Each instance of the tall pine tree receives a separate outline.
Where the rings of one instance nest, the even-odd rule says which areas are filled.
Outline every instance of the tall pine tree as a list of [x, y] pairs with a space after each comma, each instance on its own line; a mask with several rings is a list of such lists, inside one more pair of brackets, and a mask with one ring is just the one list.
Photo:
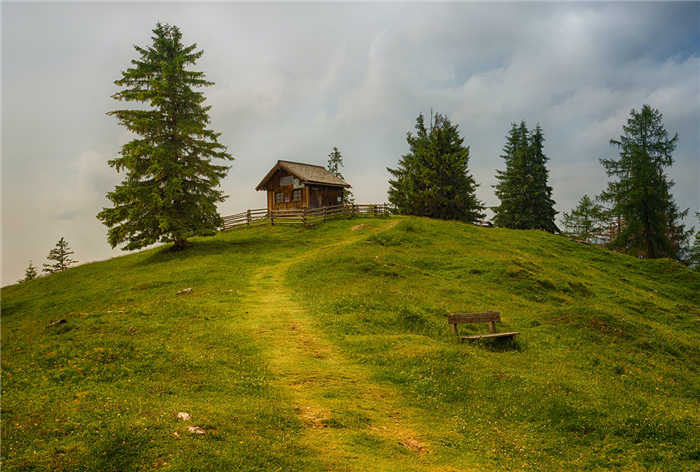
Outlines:
[[560, 232], [554, 221], [557, 213], [554, 209], [555, 202], [552, 198], [552, 187], [548, 186], [548, 171], [545, 163], [549, 160], [544, 154], [544, 137], [539, 123], [533, 132], [529, 131], [524, 120], [518, 126], [513, 122], [502, 157], [505, 161], [506, 167], [505, 171], [497, 170], [496, 178], [500, 181], [495, 187], [495, 194], [500, 200], [500, 205], [491, 209], [495, 212], [494, 221], [498, 226], [516, 229], [538, 229], [553, 233]]
[[126, 88], [112, 96], [117, 100], [143, 103], [151, 106], [147, 109], [111, 111], [108, 115], [117, 116], [120, 124], [141, 137], [122, 146], [121, 156], [108, 163], [118, 171], [126, 170], [126, 179], [106, 196], [114, 203], [114, 208], [105, 208], [97, 216], [109, 227], [108, 240], [112, 247], [125, 243], [123, 250], [134, 250], [159, 242], [174, 242], [177, 250], [186, 247], [188, 238], [213, 234], [223, 223], [215, 205], [226, 198], [221, 191], [215, 189], [228, 171], [228, 167], [211, 164], [212, 159], [232, 160], [225, 147], [218, 143], [219, 134], [208, 129], [210, 106], [203, 106], [206, 97], [192, 88], [214, 85], [204, 79], [204, 72], [187, 71], [185, 66], [194, 65], [204, 51], [194, 52], [196, 44], [186, 47], [181, 44], [181, 33], [177, 27], [158, 23], [153, 31], [153, 45], [146, 48], [134, 46], [140, 56], [115, 84]]
[[678, 134], [670, 139], [662, 123], [662, 113], [645, 104], [639, 112], [632, 110], [619, 140], [611, 139], [610, 144], [620, 149], [620, 159], [600, 159], [601, 164], [605, 167], [607, 175], [618, 180], [608, 182], [608, 189], [599, 197], [611, 205], [611, 211], [620, 217], [619, 230], [608, 246], [614, 249], [619, 249], [639, 257], [649, 258], [668, 257], [678, 259], [682, 248], [691, 235], [681, 222], [689, 210], [679, 211], [670, 192], [674, 184], [663, 171], [673, 164], [673, 152], [677, 146]]
[[469, 147], [463, 145], [464, 139], [459, 136], [457, 125], [453, 125], [447, 117], [439, 114], [431, 115], [431, 123], [426, 127], [422, 113], [417, 118], [415, 135], [409, 132], [407, 136], [410, 152], [401, 158], [398, 169], [387, 169], [393, 177], [389, 182], [389, 200], [397, 209], [400, 214], [414, 215], [446, 220], [458, 220], [466, 222], [474, 222], [484, 217], [482, 203], [476, 198], [475, 191], [478, 185], [468, 171]]

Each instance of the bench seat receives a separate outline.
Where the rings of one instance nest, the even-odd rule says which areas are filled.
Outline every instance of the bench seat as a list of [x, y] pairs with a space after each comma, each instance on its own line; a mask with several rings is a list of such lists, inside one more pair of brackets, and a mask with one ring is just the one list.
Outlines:
[[461, 337], [462, 340], [476, 340], [484, 338], [500, 338], [500, 337], [513, 339], [515, 336], [520, 334], [520, 332], [507, 332], [505, 333], [492, 333], [480, 335], [476, 335], [464, 336]]
[[513, 332], [497, 333], [495, 323], [500, 321], [500, 313], [488, 311], [484, 313], [455, 313], [448, 315], [448, 322], [451, 326], [452, 332], [456, 337], [458, 334], [457, 325], [465, 323], [488, 323], [489, 327], [489, 334], [461, 336], [461, 340], [466, 340], [473, 341], [481, 339], [496, 338], [503, 338], [513, 340], [515, 336], [520, 334], [520, 332]]

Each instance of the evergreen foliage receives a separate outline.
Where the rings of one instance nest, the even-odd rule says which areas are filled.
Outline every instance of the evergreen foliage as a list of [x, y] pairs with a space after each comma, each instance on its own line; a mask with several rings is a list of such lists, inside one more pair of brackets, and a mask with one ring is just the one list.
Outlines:
[[578, 240], [590, 243], [600, 239], [605, 229], [604, 209], [587, 195], [584, 195], [580, 200], [576, 208], [572, 209], [570, 213], [564, 213], [562, 218], [564, 226], [566, 229], [565, 234]]
[[19, 283], [24, 282], [35, 279], [38, 277], [37, 269], [33, 264], [31, 260], [29, 261], [29, 265], [25, 270], [25, 277], [22, 279], [18, 280]]
[[688, 250], [687, 257], [687, 261], [690, 268], [696, 271], [700, 271], [700, 232], [695, 234], [695, 238], [693, 246]]
[[389, 182], [389, 200], [400, 214], [422, 216], [445, 220], [457, 220], [467, 222], [476, 222], [484, 217], [484, 205], [476, 198], [475, 191], [478, 185], [468, 171], [469, 147], [463, 145], [464, 139], [459, 136], [457, 125], [453, 125], [448, 118], [440, 114], [431, 115], [431, 123], [426, 127], [422, 112], [417, 119], [415, 135], [409, 132], [407, 136], [410, 152], [402, 157], [397, 169], [387, 169], [393, 177]]
[[[334, 147], [332, 152], [329, 155], [328, 165], [327, 167], [328, 171], [342, 180], [346, 180], [342, 174], [339, 169], [343, 167], [342, 156], [340, 152], [337, 147]], [[354, 196], [352, 192], [346, 188], [343, 188], [343, 202], [352, 204], [354, 201]]]
[[616, 210], [614, 205], [607, 204], [598, 196], [596, 199], [596, 203], [601, 207], [601, 222], [602, 230], [600, 236], [601, 244], [607, 247], [610, 247], [610, 243], [617, 238], [621, 230], [622, 224], [622, 220], [620, 215]]
[[215, 205], [226, 198], [221, 191], [215, 189], [228, 171], [228, 167], [211, 164], [212, 159], [233, 160], [218, 141], [220, 134], [207, 129], [210, 106], [203, 106], [206, 97], [192, 88], [209, 86], [214, 84], [205, 80], [203, 72], [188, 71], [184, 67], [195, 64], [204, 51], [194, 52], [196, 44], [186, 47], [181, 44], [181, 33], [177, 27], [158, 23], [153, 31], [153, 45], [146, 48], [134, 46], [140, 56], [115, 84], [126, 88], [112, 96], [116, 100], [149, 104], [150, 109], [118, 110], [107, 113], [118, 118], [120, 124], [141, 137], [122, 146], [121, 156], [108, 163], [118, 171], [126, 170], [126, 179], [106, 196], [114, 203], [114, 208], [104, 208], [97, 216], [109, 228], [108, 241], [112, 247], [125, 243], [123, 250], [134, 250], [159, 242], [174, 241], [176, 249], [184, 249], [188, 237], [212, 235], [223, 223]]
[[552, 187], [548, 186], [548, 171], [545, 164], [549, 160], [543, 153], [544, 136], [539, 123], [533, 132], [529, 131], [524, 119], [519, 126], [514, 123], [509, 133], [502, 157], [506, 163], [505, 171], [497, 170], [496, 178], [500, 181], [495, 187], [495, 194], [500, 200], [500, 205], [491, 209], [495, 212], [494, 221], [498, 226], [514, 229], [538, 229], [552, 233], [558, 233], [559, 229], [554, 222], [557, 213], [554, 209], [555, 202], [552, 198]]
[[51, 261], [56, 261], [52, 264], [43, 264], [43, 272], [51, 274], [64, 271], [68, 269], [70, 265], [79, 262], [69, 258], [70, 255], [74, 253], [68, 245], [67, 241], [62, 237], [57, 243], [55, 248], [50, 251], [47, 259]]
[[608, 177], [614, 177], [618, 180], [608, 182], [607, 190], [599, 197], [610, 204], [612, 213], [618, 215], [620, 220], [619, 231], [608, 245], [613, 249], [619, 249], [638, 257], [651, 258], [667, 257], [678, 259], [681, 255], [681, 249], [690, 237], [690, 231], [686, 231], [681, 222], [689, 210], [679, 211], [670, 192], [674, 184], [663, 171], [674, 163], [672, 155], [678, 140], [677, 132], [670, 140], [662, 122], [662, 113], [644, 104], [639, 113], [633, 109], [619, 140], [611, 139], [610, 144], [620, 149], [620, 160], [600, 159], [601, 164], [605, 167]]
[[[688, 249], [686, 256], [687, 256], [687, 262], [690, 268], [696, 271], [700, 271], [700, 231], [695, 234], [694, 244]], [[697, 211], [695, 215], [698, 220], [700, 220], [700, 213]]]

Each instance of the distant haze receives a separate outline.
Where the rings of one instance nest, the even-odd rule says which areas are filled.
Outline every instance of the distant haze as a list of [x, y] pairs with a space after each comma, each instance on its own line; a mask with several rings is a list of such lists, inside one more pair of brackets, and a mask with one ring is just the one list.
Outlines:
[[680, 208], [692, 210], [685, 224], [699, 226], [693, 213], [700, 210], [700, 2], [607, 3], [2, 3], [2, 286], [21, 278], [30, 259], [40, 268], [57, 241], [64, 236], [81, 263], [122, 254], [108, 247], [105, 228], [94, 216], [109, 202], [104, 195], [124, 178], [106, 164], [132, 136], [105, 112], [131, 106], [109, 98], [120, 89], [113, 83], [138, 55], [132, 45], [149, 46], [156, 21], [180, 26], [185, 46], [194, 43], [205, 53], [193, 69], [202, 71], [217, 85], [203, 89], [211, 109], [212, 126], [235, 159], [222, 188], [231, 197], [219, 206], [222, 216], [265, 205], [265, 195], [254, 188], [278, 159], [325, 165], [334, 145], [341, 151], [345, 166], [342, 170], [359, 203], [387, 202], [388, 172], [408, 150], [405, 133], [413, 130], [418, 113], [440, 112], [456, 123], [471, 152], [470, 170], [481, 185], [476, 195], [490, 207], [499, 204], [493, 192], [496, 170], [504, 168], [501, 151], [511, 124], [524, 119], [530, 128], [541, 123], [557, 211], [569, 211], [585, 193], [592, 197], [605, 189], [607, 178], [597, 159], [618, 155], [607, 141], [619, 137], [631, 111], [646, 103], [663, 112], [666, 131], [680, 136], [670, 177], [677, 182], [673, 194]]

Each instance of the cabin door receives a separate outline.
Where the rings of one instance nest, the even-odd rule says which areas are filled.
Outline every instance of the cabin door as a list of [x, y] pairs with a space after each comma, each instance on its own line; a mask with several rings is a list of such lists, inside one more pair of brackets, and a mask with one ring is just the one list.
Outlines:
[[322, 206], [322, 201], [321, 190], [317, 188], [313, 188], [315, 189], [310, 189], [309, 208], [310, 209], [321, 208]]

